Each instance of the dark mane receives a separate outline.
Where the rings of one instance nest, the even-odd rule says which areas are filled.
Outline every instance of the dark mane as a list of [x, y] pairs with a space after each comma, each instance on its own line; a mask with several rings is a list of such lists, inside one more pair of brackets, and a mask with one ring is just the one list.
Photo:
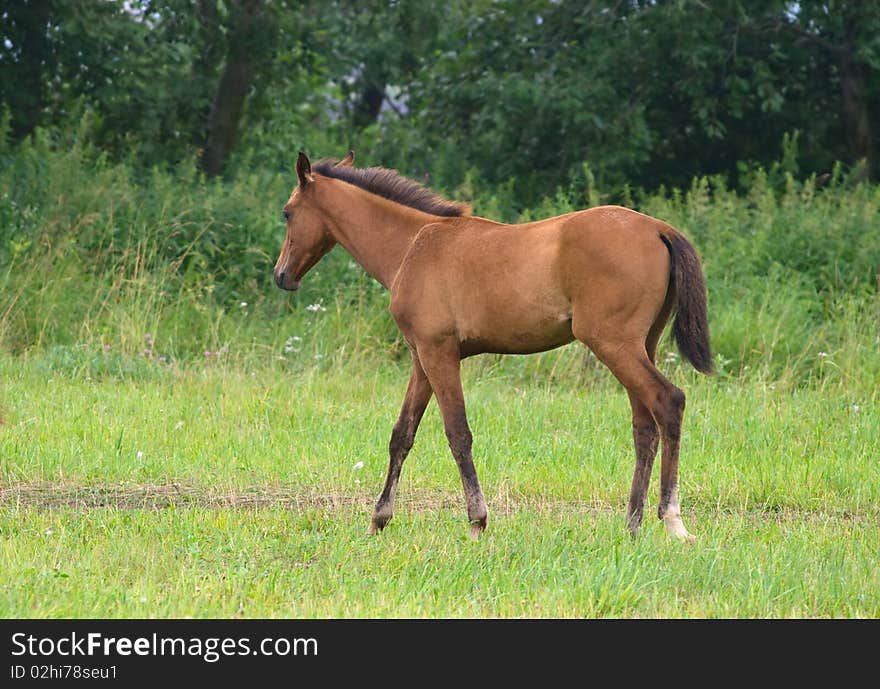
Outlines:
[[312, 164], [312, 169], [322, 175], [341, 180], [387, 199], [434, 215], [452, 217], [465, 215], [470, 211], [466, 205], [447, 200], [428, 188], [415, 181], [400, 175], [397, 171], [380, 167], [359, 168], [347, 167], [334, 167], [336, 161], [325, 159]]

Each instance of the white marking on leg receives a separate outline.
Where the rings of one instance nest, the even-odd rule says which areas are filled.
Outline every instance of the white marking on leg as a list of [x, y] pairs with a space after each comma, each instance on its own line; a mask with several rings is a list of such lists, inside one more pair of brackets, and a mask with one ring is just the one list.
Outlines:
[[677, 486], [673, 491], [663, 515], [662, 520], [668, 531], [671, 535], [688, 543], [695, 543], [696, 537], [688, 532], [685, 527], [681, 518], [678, 497]]

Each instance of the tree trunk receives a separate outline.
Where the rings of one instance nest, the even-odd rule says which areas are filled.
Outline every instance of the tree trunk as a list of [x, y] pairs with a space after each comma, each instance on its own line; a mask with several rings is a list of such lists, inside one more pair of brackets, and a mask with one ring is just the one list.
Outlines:
[[353, 112], [353, 124], [357, 129], [361, 129], [370, 125], [377, 121], [385, 96], [384, 83], [381, 88], [373, 83], [367, 83], [362, 90], [359, 98]]
[[866, 64], [857, 56], [858, 37], [866, 17], [860, 16], [859, 9], [864, 9], [857, 5], [855, 11], [844, 19], [844, 39], [838, 51], [838, 68], [840, 72], [842, 108], [845, 122], [848, 148], [852, 162], [865, 161], [866, 167], [863, 173], [865, 177], [869, 177], [873, 170], [874, 157], [873, 144], [873, 132], [867, 83]]
[[4, 22], [8, 21], [13, 28], [14, 48], [21, 52], [19, 58], [0, 63], [0, 75], [5, 83], [2, 92], [10, 105], [11, 117], [11, 135], [14, 140], [24, 139], [37, 126], [46, 103], [45, 77], [44, 72], [52, 69], [54, 60], [48, 34], [54, 3], [44, 1], [33, 3], [13, 3], [5, 12]]
[[221, 21], [218, 14], [216, 0], [198, 0], [196, 7], [198, 26], [196, 33], [199, 50], [192, 63], [190, 73], [190, 79], [197, 97], [205, 96], [206, 100], [198, 104], [191, 127], [192, 143], [199, 149], [204, 149], [207, 139], [207, 128], [214, 99], [207, 99], [211, 95], [206, 84], [214, 84], [219, 65], [223, 62]]
[[200, 160], [201, 169], [209, 176], [214, 176], [222, 172], [238, 138], [238, 131], [246, 99], [254, 80], [255, 64], [253, 59], [252, 30], [256, 24], [261, 7], [261, 0], [239, 0], [240, 13], [238, 25], [231, 31], [224, 67], [208, 117], [206, 142]]
[[853, 161], [863, 160], [867, 163], [866, 176], [872, 173], [874, 159], [872, 122], [867, 98], [864, 66], [854, 60], [848, 51], [842, 55], [839, 63], [841, 83], [842, 104], [847, 132], [848, 148]]

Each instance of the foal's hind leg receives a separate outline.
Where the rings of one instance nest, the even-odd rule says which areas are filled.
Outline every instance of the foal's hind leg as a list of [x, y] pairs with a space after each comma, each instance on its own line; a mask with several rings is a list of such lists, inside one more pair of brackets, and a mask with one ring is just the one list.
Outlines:
[[370, 535], [382, 530], [392, 517], [397, 486], [402, 466], [413, 444], [416, 432], [432, 393], [430, 385], [416, 353], [412, 352], [412, 370], [404, 401], [398, 419], [394, 426], [389, 444], [390, 463], [384, 489], [375, 507], [369, 530]]
[[418, 355], [432, 387], [442, 414], [445, 431], [451, 451], [458, 466], [466, 499], [471, 538], [478, 538], [487, 525], [487, 506], [472, 459], [472, 435], [468, 425], [460, 376], [460, 357], [458, 343], [450, 339], [440, 344], [418, 345]]
[[629, 394], [636, 397], [656, 421], [661, 437], [661, 487], [658, 514], [671, 535], [693, 543], [694, 538], [684, 527], [681, 517], [678, 499], [678, 462], [681, 428], [686, 396], [659, 372], [648, 357], [644, 347], [632, 340], [613, 342], [586, 342], [626, 388]]
[[657, 453], [659, 436], [657, 425], [649, 410], [633, 393], [629, 393], [632, 410], [632, 424], [636, 461], [629, 500], [627, 508], [627, 525], [631, 535], [635, 536], [642, 522], [643, 510], [652, 471], [653, 464]]
[[[649, 409], [632, 392], [628, 392], [632, 411], [632, 423], [636, 462], [627, 510], [627, 523], [630, 533], [635, 536], [642, 522], [643, 510], [654, 462], [658, 448], [659, 433], [657, 424]], [[645, 351], [652, 364], [656, 359], [656, 349], [671, 310], [671, 300], [667, 296], [667, 300], [650, 329], [645, 342]]]

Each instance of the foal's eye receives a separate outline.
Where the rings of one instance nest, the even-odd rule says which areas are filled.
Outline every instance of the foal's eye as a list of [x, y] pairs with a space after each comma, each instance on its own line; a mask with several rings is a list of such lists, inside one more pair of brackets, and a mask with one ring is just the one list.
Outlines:
[[289, 221], [290, 217], [290, 215], [289, 211], [285, 210], [283, 212], [283, 216], [285, 220], [285, 221]]

